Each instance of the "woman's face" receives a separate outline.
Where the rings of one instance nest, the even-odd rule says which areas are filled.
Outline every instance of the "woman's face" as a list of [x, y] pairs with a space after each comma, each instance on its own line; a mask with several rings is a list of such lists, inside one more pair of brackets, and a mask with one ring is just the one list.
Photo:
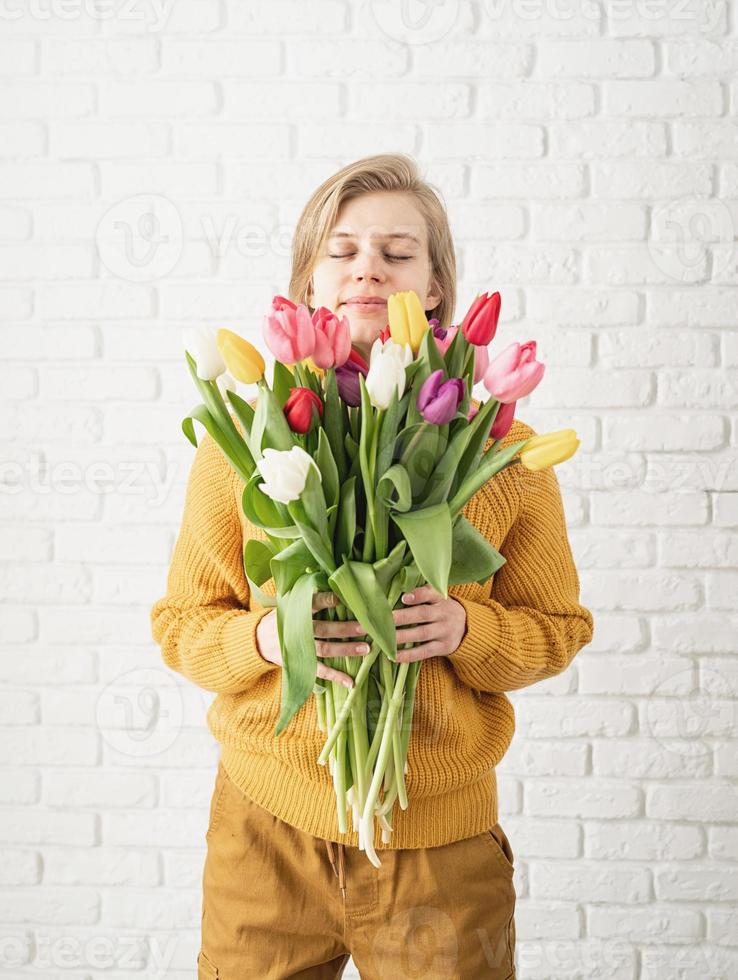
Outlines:
[[[388, 323], [387, 298], [395, 292], [415, 290], [426, 312], [435, 309], [441, 298], [432, 279], [425, 221], [410, 194], [382, 191], [363, 194], [344, 203], [314, 268], [309, 303], [314, 308], [325, 306], [338, 316], [348, 316], [353, 344], [367, 360], [372, 344]], [[360, 297], [371, 298], [374, 302], [361, 302]]]

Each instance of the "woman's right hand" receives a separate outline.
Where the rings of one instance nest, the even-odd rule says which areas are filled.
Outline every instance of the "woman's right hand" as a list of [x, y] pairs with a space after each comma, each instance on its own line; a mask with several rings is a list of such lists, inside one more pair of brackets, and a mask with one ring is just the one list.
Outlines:
[[[276, 665], [283, 666], [282, 657], [277, 628], [277, 615], [276, 608], [274, 608], [258, 622], [256, 633], [257, 645], [262, 658]], [[349, 690], [353, 685], [353, 679], [350, 675], [329, 666], [321, 661], [320, 657], [333, 657], [342, 655], [326, 649], [330, 646], [337, 646], [337, 644], [326, 644], [321, 651], [321, 641], [316, 644], [317, 666], [317, 677], [344, 684]], [[337, 598], [333, 592], [316, 592], [313, 597], [313, 612], [336, 607]], [[346, 631], [356, 624], [347, 624], [341, 632], [348, 636], [354, 634]], [[338, 635], [335, 631], [341, 629], [342, 624], [334, 622], [334, 635]]]

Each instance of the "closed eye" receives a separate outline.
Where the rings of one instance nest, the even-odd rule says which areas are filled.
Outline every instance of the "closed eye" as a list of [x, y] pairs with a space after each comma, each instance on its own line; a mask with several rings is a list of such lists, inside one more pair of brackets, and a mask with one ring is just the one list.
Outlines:
[[[413, 258], [413, 256], [402, 256], [386, 255], [385, 257], [390, 260], [397, 261], [402, 261], [409, 260]], [[346, 258], [350, 257], [355, 253], [347, 253], [345, 254], [336, 255], [332, 254], [329, 254], [329, 257], [337, 259]]]

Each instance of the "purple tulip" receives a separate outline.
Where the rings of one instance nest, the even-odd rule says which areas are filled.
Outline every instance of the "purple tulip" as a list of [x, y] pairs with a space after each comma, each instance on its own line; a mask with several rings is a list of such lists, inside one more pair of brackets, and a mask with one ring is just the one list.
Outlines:
[[465, 385], [463, 378], [452, 378], [446, 381], [442, 381], [444, 372], [442, 368], [431, 373], [421, 387], [417, 399], [417, 407], [426, 422], [437, 425], [443, 425], [449, 423], [456, 415], [460, 402], [464, 399]]
[[347, 360], [339, 367], [335, 369], [337, 385], [340, 398], [350, 407], [359, 407], [361, 403], [361, 394], [359, 378], [359, 374], [363, 374], [366, 379], [369, 368], [364, 359], [357, 352], [352, 349]]

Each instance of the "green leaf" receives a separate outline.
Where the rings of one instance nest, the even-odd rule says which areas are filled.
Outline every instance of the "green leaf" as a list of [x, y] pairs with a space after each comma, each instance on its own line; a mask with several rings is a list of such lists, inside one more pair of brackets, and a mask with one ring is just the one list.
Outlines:
[[243, 559], [245, 571], [250, 583], [252, 582], [259, 586], [272, 577], [270, 565], [271, 560], [277, 553], [277, 549], [269, 543], [258, 539], [250, 539], [245, 543]]
[[315, 561], [312, 554], [303, 540], [299, 537], [270, 560], [270, 568], [274, 579], [277, 592], [283, 595], [290, 591], [299, 578], [307, 571], [318, 571], [313, 566]]
[[290, 451], [296, 443], [282, 408], [273, 392], [265, 385], [260, 385], [254, 417], [252, 424], [249, 442], [252, 456], [257, 463], [262, 457], [264, 448], [271, 448], [282, 451]]
[[344, 419], [345, 407], [341, 401], [338, 389], [335, 369], [330, 369], [326, 372], [325, 379], [324, 413], [322, 422], [339, 475], [340, 481], [345, 478], [348, 467], [344, 445], [344, 438], [346, 434]]
[[[388, 509], [404, 512], [409, 510], [412, 504], [412, 491], [410, 478], [406, 469], [401, 463], [396, 463], [389, 468], [379, 480], [377, 486], [377, 498], [382, 500]], [[393, 489], [397, 494], [397, 500], [393, 499]]]
[[356, 477], [351, 476], [341, 487], [335, 544], [335, 556], [340, 559], [343, 554], [351, 555], [356, 533], [356, 498], [355, 493]]
[[373, 565], [378, 584], [385, 594], [388, 594], [391, 582], [402, 566], [407, 548], [407, 542], [404, 540], [400, 540], [387, 557], [376, 562]]
[[421, 502], [426, 507], [446, 500], [459, 468], [460, 461], [467, 446], [472, 432], [471, 424], [467, 424], [456, 433], [449, 443], [425, 486]]
[[318, 445], [315, 460], [321, 473], [324, 498], [329, 506], [337, 504], [339, 497], [339, 478], [338, 471], [327, 435], [323, 428], [318, 428]]
[[193, 446], [198, 446], [193, 420], [201, 423], [244, 482], [249, 480], [253, 471], [253, 467], [249, 470], [244, 463], [244, 457], [248, 450], [243, 446], [243, 453], [235, 454], [232, 442], [227, 439], [219, 425], [205, 405], [200, 404], [191, 410], [189, 414], [183, 418], [181, 425], [184, 433]]
[[368, 563], [345, 560], [328, 579], [329, 585], [369, 634], [392, 661], [396, 663], [396, 629], [393, 615], [386, 596], [377, 579], [373, 566]]
[[279, 735], [313, 692], [317, 670], [317, 662], [313, 624], [313, 596], [317, 589], [318, 574], [306, 574], [299, 578], [289, 593], [283, 608], [283, 623], [282, 670], [283, 684], [281, 710], [275, 731]]
[[400, 461], [406, 469], [410, 478], [413, 498], [419, 497], [423, 490], [437, 463], [439, 442], [441, 438], [438, 426], [425, 422], [417, 430], [407, 444], [401, 456]]
[[452, 540], [453, 554], [451, 568], [449, 574], [449, 584], [460, 584], [475, 581], [482, 584], [507, 561], [491, 544], [467, 519], [460, 515], [453, 526]]
[[390, 516], [400, 529], [407, 541], [417, 566], [424, 578], [442, 595], [447, 598], [447, 588], [452, 556], [452, 526], [448, 504], [444, 502], [433, 506], [401, 514], [391, 512]]
[[299, 499], [290, 502], [287, 506], [290, 515], [314, 557], [326, 574], [331, 574], [335, 567], [332, 549], [332, 538], [329, 534], [327, 510], [319, 475], [314, 467], [309, 466], [304, 490]]
[[243, 427], [244, 433], [247, 440], [249, 439], [254, 416], [254, 409], [251, 404], [244, 399], [234, 391], [227, 389], [226, 394], [233, 408], [237, 418]]
[[274, 365], [272, 389], [279, 404], [283, 408], [290, 394], [290, 389], [295, 386], [295, 380], [293, 374], [289, 371], [288, 367], [281, 362], [275, 360]]
[[491, 478], [508, 464], [526, 443], [530, 441], [529, 438], [513, 443], [504, 449], [496, 450], [496, 441], [491, 448], [483, 456], [480, 464], [466, 479], [455, 493], [448, 505], [453, 519], [460, 512], [471, 497]]
[[263, 482], [260, 472], [256, 470], [245, 486], [242, 496], [242, 508], [245, 515], [252, 524], [263, 529], [269, 534], [278, 538], [294, 538], [299, 537], [299, 530], [290, 520], [289, 513], [285, 505], [274, 500], [261, 491], [260, 486]]

